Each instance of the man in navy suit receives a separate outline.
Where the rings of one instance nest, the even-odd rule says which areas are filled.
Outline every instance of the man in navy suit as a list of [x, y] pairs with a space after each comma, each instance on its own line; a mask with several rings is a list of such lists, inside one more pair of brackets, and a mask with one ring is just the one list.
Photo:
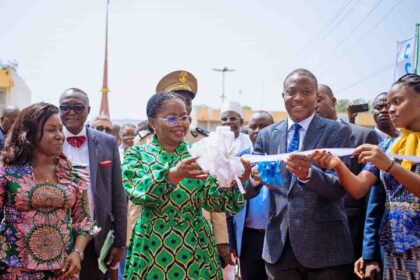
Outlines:
[[116, 268], [122, 257], [126, 242], [127, 212], [127, 200], [122, 187], [120, 160], [116, 139], [112, 136], [86, 127], [85, 123], [90, 110], [88, 95], [78, 88], [69, 88], [59, 98], [60, 115], [66, 138], [63, 148], [64, 154], [73, 162], [89, 165], [90, 174], [90, 183], [88, 189], [89, 208], [97, 224], [101, 228], [101, 232], [89, 243], [85, 249], [80, 276], [80, 280], [89, 280], [104, 279], [105, 275], [99, 270], [97, 259], [109, 231], [113, 228], [115, 238], [107, 261], [110, 268]]
[[[310, 157], [299, 155], [291, 155], [286, 162], [286, 166], [282, 165], [280, 171], [285, 182], [284, 186], [270, 191], [270, 202], [263, 254], [269, 279], [318, 279], [323, 280], [334, 279], [348, 279], [351, 274], [351, 264], [353, 260], [353, 252], [351, 238], [346, 216], [341, 200], [345, 193], [332, 169], [325, 171], [311, 164]], [[283, 82], [283, 98], [288, 115], [287, 119], [261, 130], [254, 146], [254, 153], [264, 155], [323, 148], [330, 148], [351, 147], [350, 134], [350, 129], [336, 122], [316, 116], [315, 111], [318, 94], [316, 77], [309, 71], [305, 69], [297, 69], [290, 73]]]
[[[354, 148], [366, 143], [377, 145], [378, 143], [378, 137], [374, 130], [350, 123], [338, 118], [335, 106], [336, 106], [336, 99], [330, 87], [329, 86], [320, 84], [318, 87], [318, 96], [316, 109], [319, 116], [336, 121], [337, 121], [343, 125], [348, 126], [351, 130], [351, 141]], [[355, 258], [359, 258], [362, 254], [362, 249], [364, 226], [368, 196], [357, 200], [353, 198], [348, 194], [346, 194], [343, 199], [344, 205], [347, 215], [349, 226], [351, 232]], [[357, 157], [353, 157], [350, 162], [350, 167], [353, 173], [357, 175], [363, 169], [363, 164], [360, 164]]]

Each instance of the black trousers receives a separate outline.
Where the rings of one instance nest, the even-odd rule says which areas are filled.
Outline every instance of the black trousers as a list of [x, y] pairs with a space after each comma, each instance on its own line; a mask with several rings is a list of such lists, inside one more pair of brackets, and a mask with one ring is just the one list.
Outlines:
[[81, 269], [80, 276], [79, 280], [101, 280], [105, 279], [105, 275], [99, 270], [98, 263], [97, 259], [98, 257], [95, 252], [94, 247], [94, 240], [91, 240], [87, 245], [84, 251], [84, 259], [81, 265]]
[[285, 279], [290, 280], [348, 280], [353, 278], [353, 269], [352, 264], [335, 266], [316, 269], [307, 268], [300, 264], [294, 255], [289, 238], [287, 235], [286, 243], [284, 247], [282, 255], [277, 263], [272, 264], [266, 263], [266, 270], [269, 280], [281, 280]]
[[262, 257], [262, 253], [265, 233], [254, 229], [247, 228], [245, 227], [243, 232], [241, 252], [240, 258], [240, 262], [241, 274], [242, 280], [252, 280], [254, 279], [263, 280], [267, 279], [267, 275], [265, 269], [265, 263]]

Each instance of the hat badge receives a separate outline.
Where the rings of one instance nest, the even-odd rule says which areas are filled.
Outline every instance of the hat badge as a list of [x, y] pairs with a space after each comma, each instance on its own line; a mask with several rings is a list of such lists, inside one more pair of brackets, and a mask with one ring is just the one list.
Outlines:
[[183, 72], [180, 73], [178, 79], [179, 77], [179, 81], [182, 83], [186, 83], [188, 80], [188, 73], [183, 71]]

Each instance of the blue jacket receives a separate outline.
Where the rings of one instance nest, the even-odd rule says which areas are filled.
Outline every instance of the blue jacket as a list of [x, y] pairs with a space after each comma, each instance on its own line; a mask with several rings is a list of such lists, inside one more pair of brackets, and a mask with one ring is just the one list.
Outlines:
[[[366, 212], [366, 216], [364, 230], [363, 247], [362, 256], [364, 260], [370, 260], [375, 261], [382, 262], [383, 257], [382, 256], [381, 249], [379, 243], [379, 234], [383, 224], [383, 216], [385, 208], [386, 195], [384, 187], [379, 180], [376, 185], [371, 188]], [[380, 143], [383, 139], [382, 136], [377, 133], [376, 134]]]
[[364, 229], [363, 247], [362, 256], [364, 260], [368, 260], [382, 262], [381, 249], [379, 243], [379, 234], [383, 224], [383, 216], [385, 207], [386, 195], [384, 186], [379, 182], [371, 188], [369, 197]]

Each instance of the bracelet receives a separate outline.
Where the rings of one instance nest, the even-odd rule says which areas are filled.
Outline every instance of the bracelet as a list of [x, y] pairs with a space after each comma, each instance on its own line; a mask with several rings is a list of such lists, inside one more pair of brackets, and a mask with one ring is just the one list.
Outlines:
[[387, 173], [388, 173], [394, 165], [395, 163], [395, 162], [393, 159], [391, 165], [387, 168], [388, 169], [384, 171]]
[[81, 261], [83, 261], [84, 257], [84, 253], [80, 250], [78, 248], [74, 248], [72, 251], [72, 253], [75, 253], [79, 255]]

